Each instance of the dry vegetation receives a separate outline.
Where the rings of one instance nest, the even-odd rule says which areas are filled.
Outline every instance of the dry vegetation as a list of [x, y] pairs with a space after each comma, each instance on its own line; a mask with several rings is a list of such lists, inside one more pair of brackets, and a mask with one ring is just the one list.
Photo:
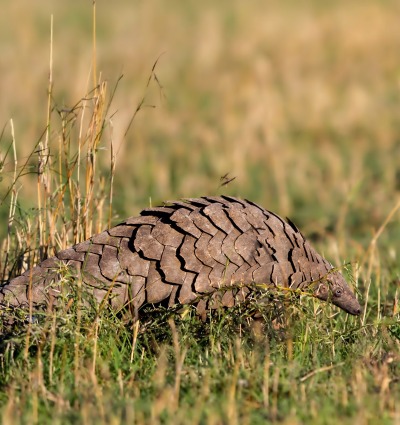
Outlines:
[[[149, 204], [172, 198], [222, 193], [251, 198], [267, 208], [292, 218], [325, 256], [339, 266], [350, 262], [348, 278], [353, 280], [365, 309], [359, 320], [310, 299], [295, 300], [283, 317], [284, 329], [270, 325], [271, 310], [262, 311], [268, 322], [261, 335], [250, 330], [248, 314], [254, 306], [244, 306], [212, 316], [206, 324], [199, 322], [190, 309], [177, 316], [149, 309], [140, 328], [106, 311], [66, 301], [65, 310], [31, 324], [21, 323], [12, 332], [0, 337], [0, 412], [3, 424], [24, 423], [241, 423], [331, 424], [400, 423], [399, 354], [400, 209], [400, 132], [399, 109], [400, 47], [399, 4], [395, 1], [279, 2], [249, 1], [193, 2], [132, 2], [117, 0], [111, 6], [98, 2], [95, 22], [92, 7], [85, 2], [23, 2], [4, 4], [0, 19], [1, 76], [0, 191], [1, 238], [0, 269], [3, 281], [53, 252], [81, 240]], [[221, 189], [220, 177], [228, 173], [237, 179]], [[52, 43], [50, 39], [50, 15], [54, 14]], [[97, 24], [94, 49], [93, 22]]]

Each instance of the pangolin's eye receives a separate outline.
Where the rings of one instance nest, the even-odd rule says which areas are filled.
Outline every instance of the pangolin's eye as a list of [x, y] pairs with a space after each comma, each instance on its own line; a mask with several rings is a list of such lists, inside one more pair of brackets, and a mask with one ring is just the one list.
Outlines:
[[342, 289], [338, 288], [336, 290], [335, 288], [334, 294], [336, 297], [340, 297], [342, 294]]

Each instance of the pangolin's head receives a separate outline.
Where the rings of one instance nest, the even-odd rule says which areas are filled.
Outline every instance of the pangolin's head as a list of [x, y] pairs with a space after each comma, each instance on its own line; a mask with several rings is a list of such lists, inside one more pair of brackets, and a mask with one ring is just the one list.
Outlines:
[[314, 295], [319, 299], [330, 302], [352, 315], [359, 315], [361, 312], [361, 307], [353, 292], [351, 290], [341, 273], [337, 271], [332, 271], [319, 281], [315, 283], [315, 290]]

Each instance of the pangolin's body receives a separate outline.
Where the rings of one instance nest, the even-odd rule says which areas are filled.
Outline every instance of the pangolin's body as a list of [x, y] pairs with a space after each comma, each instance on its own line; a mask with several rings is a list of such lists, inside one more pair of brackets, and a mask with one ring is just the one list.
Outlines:
[[[275, 214], [249, 201], [224, 196], [220, 197], [208, 197], [172, 202], [165, 206], [142, 210], [140, 217], [131, 217], [120, 224], [68, 249], [61, 251], [3, 286], [0, 292], [0, 304], [16, 306], [47, 304], [57, 298], [60, 267], [65, 269], [65, 265], [78, 273], [87, 287], [92, 287], [95, 298], [100, 302], [107, 298], [116, 309], [129, 304], [136, 312], [145, 304], [163, 303], [168, 305], [194, 303], [202, 315], [210, 305], [210, 297], [201, 296], [206, 293], [219, 293], [219, 305], [230, 307], [236, 302], [239, 290], [243, 299], [251, 290], [248, 284], [254, 283], [280, 286], [309, 291], [322, 300], [329, 300], [351, 314], [360, 314], [360, 306], [341, 274], [332, 265], [316, 252], [292, 223], [288, 223]], [[215, 291], [222, 287], [227, 288], [232, 285], [233, 290]]]

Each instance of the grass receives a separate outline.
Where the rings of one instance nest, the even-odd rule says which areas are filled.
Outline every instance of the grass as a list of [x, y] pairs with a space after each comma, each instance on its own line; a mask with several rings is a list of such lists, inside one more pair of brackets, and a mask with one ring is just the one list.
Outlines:
[[271, 423], [275, 422], [300, 423], [337, 423], [339, 416], [346, 423], [392, 423], [396, 418], [398, 394], [398, 363], [396, 355], [396, 340], [388, 331], [388, 326], [383, 323], [361, 327], [356, 319], [349, 320], [339, 315], [333, 321], [331, 311], [314, 306], [309, 299], [301, 306], [294, 304], [286, 314], [284, 330], [267, 321], [261, 332], [255, 332], [245, 314], [248, 307], [239, 306], [229, 311], [215, 313], [203, 324], [189, 308], [184, 317], [161, 309], [146, 309], [139, 333], [137, 326], [122, 321], [109, 311], [103, 311], [100, 315], [93, 309], [62, 311], [12, 336], [2, 346], [3, 423], [64, 423], [77, 421], [81, 423]]
[[[36, 423], [109, 423], [256, 424], [261, 423], [310, 424], [397, 424], [400, 420], [399, 232], [398, 111], [399, 32], [397, 2], [286, 2], [236, 1], [220, 4], [170, 1], [168, 10], [161, 4], [119, 2], [114, 9], [97, 3], [95, 15], [89, 5], [55, 5], [50, 49], [50, 7], [48, 1], [28, 2], [23, 16], [11, 5], [0, 17], [4, 60], [10, 68], [0, 81], [2, 117], [11, 116], [0, 136], [1, 242], [0, 265], [2, 281], [18, 274], [47, 256], [111, 225], [151, 203], [175, 197], [221, 193], [245, 196], [283, 215], [289, 215], [325, 256], [338, 266], [350, 263], [345, 277], [354, 283], [365, 312], [357, 319], [308, 297], [293, 298], [284, 312], [259, 305], [265, 323], [251, 319], [254, 303], [212, 313], [203, 323], [189, 306], [182, 311], [145, 308], [140, 324], [90, 302], [77, 282], [72, 282], [75, 303], [66, 298], [63, 308], [52, 314], [37, 314], [32, 322], [21, 311], [12, 325], [7, 323], [11, 313], [3, 311], [0, 321], [0, 415], [3, 424]], [[227, 173], [236, 180], [220, 188], [220, 177]], [[17, 56], [6, 40], [16, 40], [20, 50]]]

